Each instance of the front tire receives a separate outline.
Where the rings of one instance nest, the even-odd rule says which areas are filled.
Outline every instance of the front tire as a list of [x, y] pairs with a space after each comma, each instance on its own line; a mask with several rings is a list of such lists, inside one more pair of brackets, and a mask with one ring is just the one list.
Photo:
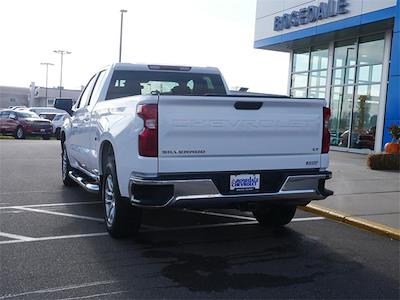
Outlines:
[[15, 138], [18, 139], [23, 139], [25, 138], [25, 134], [23, 128], [24, 127], [18, 126], [15, 133]]
[[49, 140], [50, 139], [50, 135], [43, 135], [42, 138], [44, 140]]
[[121, 238], [131, 236], [137, 233], [141, 225], [142, 215], [142, 211], [140, 208], [132, 206], [127, 199], [123, 198], [120, 193], [117, 178], [114, 156], [112, 150], [110, 150], [105, 166], [102, 178], [101, 191], [101, 195], [104, 206], [104, 217], [107, 230], [111, 237], [116, 238]]
[[280, 206], [276, 206], [262, 207], [257, 209], [252, 213], [260, 225], [267, 227], [278, 227], [286, 225], [291, 222], [295, 214], [296, 210], [296, 206], [286, 206], [282, 205]]
[[72, 186], [76, 185], [75, 181], [72, 180], [69, 176], [69, 172], [73, 170], [73, 169], [70, 164], [68, 157], [65, 143], [63, 143], [62, 146], [62, 180], [64, 185], [69, 187]]

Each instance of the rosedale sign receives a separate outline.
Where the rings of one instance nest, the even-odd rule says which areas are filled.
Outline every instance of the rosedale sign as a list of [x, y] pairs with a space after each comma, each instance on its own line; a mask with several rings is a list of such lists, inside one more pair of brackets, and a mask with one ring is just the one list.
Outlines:
[[283, 14], [283, 16], [276, 16], [274, 20], [274, 31], [279, 31], [290, 28], [293, 26], [297, 27], [303, 25], [320, 20], [325, 19], [336, 16], [340, 14], [345, 14], [349, 12], [346, 8], [348, 4], [347, 0], [328, 0], [328, 2], [321, 2], [318, 6], [312, 5], [301, 9], [297, 11], [294, 11], [289, 14]]

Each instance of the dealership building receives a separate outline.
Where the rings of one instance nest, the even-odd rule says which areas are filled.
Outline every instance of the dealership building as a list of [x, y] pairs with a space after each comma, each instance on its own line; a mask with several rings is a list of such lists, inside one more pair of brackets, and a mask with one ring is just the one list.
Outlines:
[[333, 149], [345, 151], [366, 153], [372, 151], [381, 151], [384, 144], [392, 139], [387, 130], [391, 124], [400, 124], [400, 4], [395, 0], [258, 0], [257, 5], [254, 48], [281, 51], [290, 53], [290, 62], [288, 92], [292, 97], [306, 98], [325, 98], [331, 110], [331, 144]]
[[39, 107], [53, 107], [56, 98], [67, 98], [76, 101], [79, 97], [81, 93], [81, 90], [65, 89], [62, 86], [61, 90], [61, 94], [59, 87], [49, 88], [37, 86], [32, 82], [29, 87], [0, 86], [0, 109], [6, 108], [14, 106]]

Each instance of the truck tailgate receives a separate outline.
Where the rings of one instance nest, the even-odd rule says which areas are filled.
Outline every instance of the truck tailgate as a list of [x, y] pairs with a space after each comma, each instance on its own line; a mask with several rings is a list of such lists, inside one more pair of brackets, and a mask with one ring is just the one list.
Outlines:
[[208, 96], [204, 97], [184, 96], [161, 96], [159, 100], [159, 173], [189, 172], [206, 172], [227, 171], [307, 169], [320, 167], [322, 137], [324, 100], [317, 100], [253, 97], [240, 97], [234, 96], [218, 97]]

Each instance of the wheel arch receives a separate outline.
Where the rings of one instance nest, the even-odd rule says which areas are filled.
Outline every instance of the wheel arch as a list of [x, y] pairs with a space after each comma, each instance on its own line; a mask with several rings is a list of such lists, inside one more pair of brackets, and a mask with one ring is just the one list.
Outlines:
[[101, 142], [99, 150], [99, 155], [98, 160], [99, 158], [99, 165], [98, 163], [99, 169], [99, 174], [101, 175], [103, 174], [104, 166], [104, 158], [111, 148], [114, 153], [114, 148], [111, 142], [107, 139]]

